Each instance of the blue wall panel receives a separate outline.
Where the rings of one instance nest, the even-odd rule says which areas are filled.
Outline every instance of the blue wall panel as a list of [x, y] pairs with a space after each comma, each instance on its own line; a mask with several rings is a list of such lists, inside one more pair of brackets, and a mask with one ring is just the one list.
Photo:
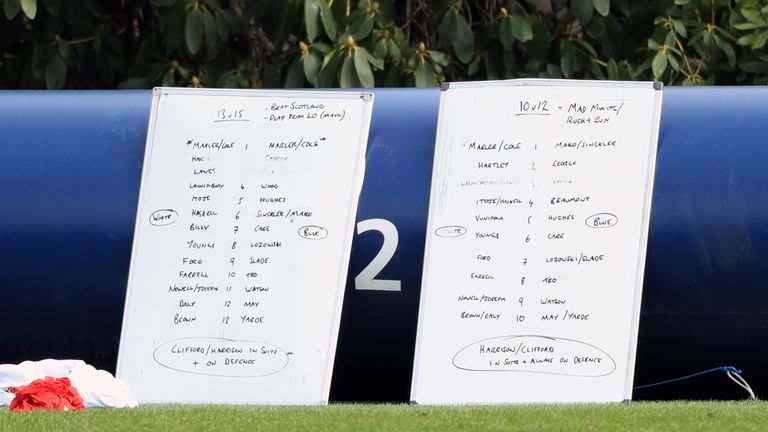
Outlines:
[[392, 223], [398, 231], [398, 246], [395, 254], [377, 278], [400, 281], [400, 292], [358, 290], [353, 280], [379, 252], [384, 241], [382, 233], [374, 231], [359, 233], [353, 241], [331, 396], [333, 400], [405, 401], [409, 398], [429, 200], [439, 97], [438, 89], [418, 90], [398, 90], [376, 90], [369, 142], [367, 148], [365, 181], [358, 208], [357, 221], [383, 219]]
[[[639, 338], [636, 384], [652, 382], [730, 363], [745, 370], [746, 378], [761, 396], [768, 388], [768, 344], [768, 292], [764, 274], [768, 266], [768, 168], [768, 87], [711, 87], [707, 88], [665, 88], [656, 176]], [[637, 392], [636, 397], [657, 398], [712, 398], [743, 397], [747, 394], [721, 374]]]
[[[114, 370], [122, 315], [151, 92], [0, 92], [0, 315], [0, 364], [43, 358], [80, 358], [101, 368]], [[768, 388], [768, 293], [762, 272], [768, 267], [768, 173], [768, 135], [764, 124], [768, 114], [768, 88], [665, 88], [665, 94], [639, 338], [636, 384], [643, 384], [725, 364], [741, 367], [759, 394]], [[357, 220], [382, 219], [391, 222], [398, 234], [398, 250], [377, 278], [400, 281], [400, 291], [357, 290], [355, 278], [379, 252], [385, 236], [376, 230], [358, 233], [354, 238], [331, 399], [359, 401], [405, 401], [409, 393], [439, 92], [435, 89], [376, 90], [364, 185]], [[713, 376], [635, 393], [635, 398], [740, 398], [745, 394], [722, 376]]]
[[128, 269], [151, 94], [147, 92], [2, 92], [0, 96], [0, 293], [0, 313], [4, 318], [0, 330], [0, 363], [17, 362], [28, 359], [75, 357], [86, 359], [99, 366], [114, 369]]

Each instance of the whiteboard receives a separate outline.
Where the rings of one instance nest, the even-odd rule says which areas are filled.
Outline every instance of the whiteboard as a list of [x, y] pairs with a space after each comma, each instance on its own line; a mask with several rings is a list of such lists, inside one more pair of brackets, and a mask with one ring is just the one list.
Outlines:
[[140, 402], [284, 404], [327, 404], [358, 196], [362, 186], [365, 153], [373, 99], [373, 94], [290, 91], [214, 90], [158, 88], [154, 91], [116, 375], [125, 380]]
[[631, 399], [636, 341], [662, 95], [660, 84], [555, 80], [515, 80], [498, 82], [450, 83], [441, 94], [412, 386], [411, 401], [424, 404], [617, 402]]

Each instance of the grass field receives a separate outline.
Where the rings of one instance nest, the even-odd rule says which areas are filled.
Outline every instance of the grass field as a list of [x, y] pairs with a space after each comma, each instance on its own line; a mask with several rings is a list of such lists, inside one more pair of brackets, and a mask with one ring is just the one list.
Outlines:
[[179, 406], [175, 405], [143, 406], [134, 410], [116, 410], [98, 409], [76, 412], [42, 412], [14, 413], [0, 409], [0, 431], [72, 431], [109, 430], [207, 431], [212, 430], [259, 431], [503, 431], [524, 430], [547, 431], [768, 431], [768, 403], [761, 401], [726, 402], [636, 402], [626, 405], [515, 406], [493, 407], [432, 407], [401, 405], [370, 405], [334, 404], [324, 407]]

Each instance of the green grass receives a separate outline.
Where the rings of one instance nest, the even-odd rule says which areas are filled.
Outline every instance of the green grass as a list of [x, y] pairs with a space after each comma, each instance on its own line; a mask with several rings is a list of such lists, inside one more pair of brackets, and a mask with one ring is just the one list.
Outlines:
[[683, 402], [636, 402], [629, 405], [510, 406], [496, 407], [432, 407], [401, 405], [363, 405], [335, 404], [325, 407], [180, 406], [170, 405], [143, 406], [134, 410], [95, 409], [79, 412], [38, 412], [18, 413], [0, 410], [0, 431], [13, 431], [106, 430], [110, 431], [131, 430], [185, 431], [232, 430], [252, 431], [263, 430], [288, 431], [505, 431], [520, 430], [549, 431], [744, 431], [763, 431], [768, 429], [768, 403], [760, 401], [728, 402]]

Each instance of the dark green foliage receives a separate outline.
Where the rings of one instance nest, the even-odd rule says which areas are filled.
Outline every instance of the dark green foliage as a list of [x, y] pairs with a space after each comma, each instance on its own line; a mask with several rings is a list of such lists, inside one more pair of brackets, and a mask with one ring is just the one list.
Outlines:
[[370, 0], [0, 0], [0, 88], [147, 88], [152, 86], [259, 87], [317, 87], [434, 86], [447, 81], [540, 77], [627, 80], [659, 80], [669, 84], [768, 84], [768, 5], [762, 0]]

